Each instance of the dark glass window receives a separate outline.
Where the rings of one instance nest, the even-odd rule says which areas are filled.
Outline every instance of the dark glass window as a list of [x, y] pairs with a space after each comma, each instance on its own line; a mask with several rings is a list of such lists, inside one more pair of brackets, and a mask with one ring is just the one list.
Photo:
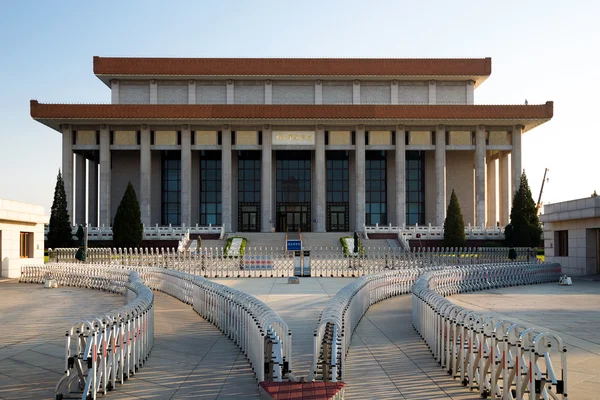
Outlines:
[[556, 251], [556, 256], [561, 257], [566, 257], [569, 255], [568, 236], [568, 230], [563, 230], [555, 232]]
[[348, 154], [344, 151], [328, 151], [327, 154], [326, 168], [327, 180], [327, 202], [349, 202], [349, 177], [348, 173], [349, 169], [348, 162]]
[[181, 225], [181, 163], [179, 151], [162, 151], [162, 190], [161, 225]]
[[367, 225], [383, 224], [387, 224], [387, 192], [386, 155], [385, 151], [366, 151], [365, 156], [365, 216]]
[[405, 180], [406, 186], [406, 221], [407, 225], [424, 224], [425, 216], [424, 178], [424, 152], [420, 151], [407, 151], [406, 156], [406, 168], [405, 172], [406, 176]]
[[297, 203], [311, 202], [311, 170], [310, 153], [306, 151], [278, 151], [276, 165], [276, 202]]
[[200, 159], [200, 225], [221, 225], [222, 222], [221, 217], [222, 213], [221, 196], [222, 191], [221, 188], [221, 155], [219, 151], [202, 151]]
[[238, 158], [238, 201], [241, 203], [260, 203], [260, 183], [261, 167], [260, 152], [256, 151], [240, 151]]

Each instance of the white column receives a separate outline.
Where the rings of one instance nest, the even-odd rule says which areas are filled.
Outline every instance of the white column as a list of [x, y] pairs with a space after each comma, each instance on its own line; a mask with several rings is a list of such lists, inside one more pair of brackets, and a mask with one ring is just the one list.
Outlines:
[[189, 80], [188, 85], [188, 104], [196, 104], [196, 81], [194, 80]]
[[272, 84], [270, 80], [266, 80], [268, 81], [265, 81], [265, 104], [272, 104]]
[[316, 80], [315, 83], [315, 104], [319, 105], [322, 104], [323, 99], [322, 98], [322, 81], [320, 80]]
[[146, 228], [152, 226], [151, 215], [151, 151], [150, 147], [151, 143], [151, 133], [148, 125], [142, 125], [140, 135], [140, 201], [141, 221]]
[[74, 217], [73, 200], [73, 152], [72, 148], [73, 142], [73, 134], [70, 125], [64, 125], [61, 127], [62, 133], [62, 174], [67, 203], [67, 212], [68, 212], [71, 224], [73, 225], [75, 220]]
[[232, 202], [231, 198], [232, 194], [231, 185], [232, 165], [231, 144], [231, 129], [229, 125], [224, 125], [222, 131], [222, 195], [221, 199], [222, 205], [222, 225], [224, 226], [225, 232], [230, 232], [231, 230], [232, 209], [231, 208]]
[[436, 81], [430, 81], [429, 84], [429, 104], [437, 104], [437, 86]]
[[360, 85], [360, 81], [356, 80], [355, 80], [353, 84], [353, 104], [360, 104], [361, 102], [361, 98], [360, 91], [361, 87]]
[[317, 219], [316, 232], [326, 232], [326, 180], [325, 155], [325, 131], [323, 126], [319, 125], [316, 130], [315, 145], [315, 175], [316, 194], [315, 219]]
[[509, 169], [508, 152], [502, 151], [499, 156], [499, 197], [500, 195], [499, 206], [500, 210], [499, 215], [501, 227], [505, 227], [510, 221], [510, 209], [512, 201], [511, 192], [509, 188]]
[[355, 231], [363, 231], [365, 223], [365, 202], [366, 198], [365, 175], [365, 127], [362, 125], [358, 125], [355, 134], [355, 162], [356, 180], [355, 184], [356, 190], [356, 204]]
[[150, 81], [150, 104], [157, 104], [158, 102], [158, 88], [157, 81], [153, 79], [153, 80]]
[[466, 88], [466, 104], [470, 105], [474, 104], [474, 84], [475, 82], [471, 80], [470, 79], [467, 83]]
[[435, 224], [438, 226], [443, 226], [445, 220], [446, 206], [447, 208], [446, 199], [446, 146], [445, 139], [446, 133], [444, 125], [439, 125], [436, 130], [435, 164], [436, 194], [436, 217]]
[[87, 176], [86, 159], [83, 155], [77, 154], [75, 156], [75, 216], [74, 220], [76, 224], [84, 224], [86, 221], [86, 182]]
[[496, 177], [496, 159], [492, 159], [487, 162], [487, 207], [488, 215], [486, 225], [489, 226], [496, 226], [497, 220], [498, 222], [496, 203], [497, 198]]
[[485, 169], [486, 157], [485, 153], [486, 149], [485, 136], [485, 126], [478, 124], [476, 134], [475, 165], [475, 190], [476, 212], [476, 225], [480, 226], [485, 223], [486, 200], [485, 191], [485, 186], [486, 180]]
[[234, 82], [233, 80], [229, 80], [227, 81], [226, 90], [226, 100], [227, 104], [234, 104]]
[[100, 131], [100, 187], [99, 191], [100, 205], [100, 217], [98, 223], [99, 225], [108, 227], [112, 226], [111, 201], [111, 164], [110, 141], [110, 133], [107, 126], [103, 125]]
[[88, 166], [88, 214], [87, 223], [91, 226], [98, 227], [98, 163], [95, 157], [89, 161]]
[[394, 81], [391, 81], [391, 104], [399, 104], [399, 92], [398, 83], [396, 80], [392, 80]]
[[406, 162], [405, 129], [404, 126], [396, 126], [395, 139], [395, 163], [396, 185], [396, 226], [403, 226], [406, 222], [406, 197], [405, 186], [406, 178], [405, 174]]
[[192, 180], [191, 175], [192, 171], [191, 152], [191, 131], [189, 125], [183, 125], [181, 129], [181, 223], [189, 227], [191, 224], [191, 200]]
[[512, 183], [511, 181], [512, 191], [511, 189], [512, 194], [511, 198], [513, 198], [520, 185], [520, 178], [522, 173], [521, 154], [521, 145], [522, 125], [516, 125], [513, 127], [512, 138], [512, 150], [511, 154], [512, 172]]
[[270, 126], [267, 125], [263, 127], [262, 133], [261, 168], [261, 231], [266, 233], [271, 232], [272, 210], [272, 132]]
[[110, 81], [111, 87], [111, 103], [114, 104], [119, 104], [119, 80], [114, 79]]

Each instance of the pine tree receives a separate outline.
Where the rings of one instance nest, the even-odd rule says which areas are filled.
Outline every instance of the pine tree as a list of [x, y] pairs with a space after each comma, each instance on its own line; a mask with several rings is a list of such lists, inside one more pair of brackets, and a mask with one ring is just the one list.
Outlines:
[[57, 180], [55, 187], [53, 203], [52, 203], [48, 234], [47, 235], [47, 248], [59, 248], [72, 247], [73, 243], [72, 234], [72, 229], [69, 215], [67, 209], [67, 201], [63, 178], [59, 169]]
[[519, 188], [514, 197], [510, 216], [511, 220], [510, 224], [511, 226], [506, 235], [507, 245], [517, 247], [536, 247], [540, 245], [542, 234], [542, 228], [538, 217], [536, 204], [532, 196], [525, 173], [521, 175]]
[[444, 245], [447, 247], [462, 247], [466, 244], [464, 219], [463, 218], [458, 200], [454, 190], [453, 189], [447, 211], [447, 215], [444, 224]]
[[116, 247], [138, 247], [142, 241], [143, 235], [143, 225], [141, 222], [141, 215], [139, 203], [133, 186], [130, 181], [117, 210], [112, 228], [113, 232], [113, 242]]
[[592, 197], [598, 197], [598, 195], [595, 189], [591, 196]]

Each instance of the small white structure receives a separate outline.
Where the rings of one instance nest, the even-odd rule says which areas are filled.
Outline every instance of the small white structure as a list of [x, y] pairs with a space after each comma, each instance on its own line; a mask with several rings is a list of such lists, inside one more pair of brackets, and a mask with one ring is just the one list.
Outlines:
[[8, 278], [16, 278], [20, 276], [21, 265], [27, 265], [40, 264], [44, 262], [44, 224], [49, 222], [49, 217], [45, 215], [43, 206], [2, 199], [0, 199], [0, 265], [1, 277]]
[[569, 276], [576, 276], [600, 274], [600, 197], [591, 197], [552, 204], [544, 206], [544, 214], [539, 217], [544, 226], [545, 260], [549, 262], [557, 262], [561, 264], [562, 272]]

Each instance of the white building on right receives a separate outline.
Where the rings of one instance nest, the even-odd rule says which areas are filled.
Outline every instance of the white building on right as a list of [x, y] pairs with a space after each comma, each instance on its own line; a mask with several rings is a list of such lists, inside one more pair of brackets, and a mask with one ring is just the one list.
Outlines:
[[557, 262], [561, 264], [563, 273], [573, 276], [600, 274], [600, 198], [598, 196], [545, 205], [544, 214], [539, 217], [544, 226], [544, 233], [545, 259], [549, 262]]

